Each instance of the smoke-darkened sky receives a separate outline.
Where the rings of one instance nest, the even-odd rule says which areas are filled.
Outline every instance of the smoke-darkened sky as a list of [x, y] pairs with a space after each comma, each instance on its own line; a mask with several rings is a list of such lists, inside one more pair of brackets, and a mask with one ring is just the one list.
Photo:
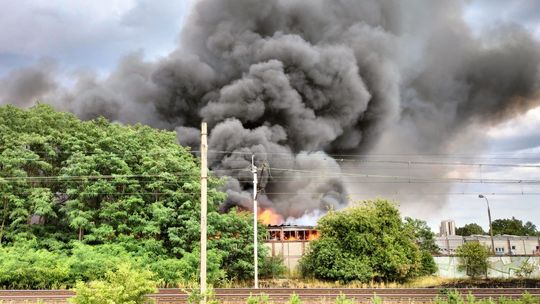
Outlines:
[[[214, 132], [210, 142], [215, 149], [285, 155], [289, 158], [267, 157], [263, 159], [278, 168], [324, 172], [361, 172], [389, 176], [498, 179], [537, 179], [540, 168], [481, 166], [482, 163], [540, 163], [540, 116], [537, 111], [540, 26], [540, 5], [535, 1], [441, 1], [435, 4], [430, 1], [314, 1], [308, 5], [299, 1], [238, 1], [186, 1], [113, 0], [109, 1], [4, 1], [0, 15], [0, 102], [29, 106], [37, 99], [43, 99], [86, 119], [100, 114], [122, 122], [143, 122], [158, 127], [176, 129], [184, 143], [196, 145], [194, 126], [202, 119], [207, 120]], [[459, 226], [472, 221], [487, 225], [483, 203], [473, 192], [539, 193], [540, 187], [497, 186], [457, 183], [453, 185], [408, 184], [360, 185], [352, 179], [307, 182], [296, 175], [274, 171], [272, 177], [293, 181], [287, 186], [269, 186], [273, 192], [323, 192], [323, 197], [308, 203], [305, 196], [263, 198], [262, 202], [288, 216], [300, 217], [304, 211], [330, 206], [341, 206], [344, 195], [359, 199], [385, 195], [400, 202], [406, 215], [427, 219], [433, 227], [442, 218], [454, 218]], [[539, 196], [495, 195], [490, 198], [494, 218], [512, 216], [534, 221], [540, 215]], [[231, 173], [245, 163], [246, 157], [214, 155], [214, 168], [228, 171], [236, 178], [230, 183], [231, 204], [243, 204], [247, 194], [241, 181], [246, 177]], [[368, 155], [372, 163], [344, 162], [337, 155]], [[413, 161], [406, 169], [391, 164], [396, 161]], [[448, 166], [453, 162], [469, 162], [471, 166]], [[433, 164], [420, 165], [423, 160]]]

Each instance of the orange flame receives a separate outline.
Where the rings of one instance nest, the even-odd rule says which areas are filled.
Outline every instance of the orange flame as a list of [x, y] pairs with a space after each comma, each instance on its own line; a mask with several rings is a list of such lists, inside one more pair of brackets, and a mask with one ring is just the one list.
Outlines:
[[257, 217], [259, 221], [260, 222], [265, 225], [281, 225], [284, 221], [283, 217], [281, 215], [270, 209], [264, 209], [260, 208], [259, 212]]
[[285, 240], [290, 241], [295, 241], [299, 239], [294, 236], [292, 235]]
[[318, 239], [320, 236], [319, 237], [319, 233], [318, 231], [314, 231], [312, 232], [307, 236], [307, 240], [310, 241]]

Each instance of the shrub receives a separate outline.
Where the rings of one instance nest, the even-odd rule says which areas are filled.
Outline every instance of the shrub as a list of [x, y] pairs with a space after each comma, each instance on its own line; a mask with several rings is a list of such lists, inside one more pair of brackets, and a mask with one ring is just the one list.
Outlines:
[[266, 294], [262, 293], [258, 295], [253, 295], [251, 294], [248, 298], [246, 302], [248, 304], [268, 304], [270, 303], [269, 296]]
[[278, 278], [282, 276], [287, 272], [287, 268], [284, 264], [284, 260], [283, 256], [279, 255], [280, 256], [265, 257], [264, 261], [260, 268], [260, 278]]
[[342, 293], [335, 299], [335, 304], [354, 304], [354, 300], [349, 298], [347, 298], [347, 296]]
[[530, 261], [526, 260], [524, 261], [523, 261], [519, 268], [515, 273], [517, 277], [522, 278], [530, 278], [531, 276], [537, 268], [533, 263], [529, 263], [529, 262]]
[[22, 242], [20, 247], [0, 247], [0, 286], [4, 288], [20, 289], [37, 288], [43, 289], [64, 287], [69, 284], [69, 268], [63, 255], [43, 250], [37, 250], [30, 247]]
[[488, 262], [489, 252], [488, 248], [477, 242], [468, 242], [458, 247], [456, 252], [459, 260], [458, 270], [465, 270], [467, 275], [472, 278], [476, 278], [482, 275], [488, 276], [487, 275]]
[[290, 297], [288, 301], [288, 304], [302, 304], [302, 302], [298, 294], [294, 293], [290, 296]]
[[115, 272], [111, 271], [107, 272], [105, 280], [100, 280], [92, 281], [88, 283], [78, 282], [74, 290], [76, 294], [69, 302], [76, 304], [94, 304], [113, 303], [118, 304], [122, 303], [129, 304], [140, 304], [150, 302], [146, 295], [157, 292], [156, 283], [153, 279], [153, 273], [149, 271], [139, 271], [132, 269], [129, 264], [121, 264]]
[[367, 201], [360, 205], [353, 206], [338, 212], [330, 211], [318, 221], [318, 227], [321, 233], [320, 239], [311, 242], [309, 252], [300, 260], [300, 270], [302, 275], [306, 277], [312, 276], [319, 279], [345, 282], [358, 281], [362, 282], [379, 281], [404, 281], [418, 276], [422, 274], [421, 252], [416, 243], [416, 238], [412, 229], [408, 229], [401, 219], [398, 209], [390, 202], [383, 200]]

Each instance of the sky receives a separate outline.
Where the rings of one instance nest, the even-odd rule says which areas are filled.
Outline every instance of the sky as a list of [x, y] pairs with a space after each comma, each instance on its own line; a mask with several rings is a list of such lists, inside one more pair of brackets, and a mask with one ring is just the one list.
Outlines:
[[[67, 78], [62, 80], [69, 85], [69, 73], [90, 70], [104, 77], [113, 70], [120, 59], [133, 52], [142, 52], [145, 59], [154, 60], [166, 55], [177, 47], [182, 26], [195, 0], [121, 0], [95, 1], [57, 0], [26, 0], [14, 1], [0, 0], [2, 8], [0, 12], [0, 79], [14, 69], [41, 62], [53, 65]], [[514, 162], [534, 164], [540, 164], [540, 147], [540, 107], [511, 120], [486, 130], [486, 152], [478, 162], [485, 161], [504, 163]], [[513, 1], [499, 0], [469, 0], [465, 10], [465, 20], [475, 32], [480, 33], [489, 30], [496, 23], [501, 21], [520, 24], [529, 30], [540, 40], [540, 4], [534, 0]], [[485, 201], [478, 198], [476, 193], [506, 192], [540, 192], [540, 187], [518, 185], [508, 186], [464, 185], [458, 183], [452, 187], [452, 192], [475, 193], [468, 195], [450, 195], [447, 202], [437, 213], [425, 218], [433, 229], [444, 219], [454, 219], [458, 227], [475, 221], [487, 229], [488, 225]], [[493, 219], [513, 216], [540, 225], [540, 196], [529, 195], [493, 196], [486, 194], [491, 205]], [[501, 178], [528, 179], [538, 178], [539, 169], [531, 168], [486, 167], [474, 169], [480, 178]], [[403, 208], [403, 213], [414, 217], [417, 211], [413, 208]]]
[[182, 25], [191, 5], [191, 0], [170, 1], [164, 0], [123, 0], [95, 1], [45, 0], [33, 0], [12, 1], [2, 0], [2, 9], [0, 13], [0, 75], [14, 68], [27, 65], [40, 60], [55, 60], [64, 69], [90, 69], [105, 74], [114, 68], [120, 58], [132, 52], [143, 50], [146, 59], [153, 59], [167, 54], [176, 46]]

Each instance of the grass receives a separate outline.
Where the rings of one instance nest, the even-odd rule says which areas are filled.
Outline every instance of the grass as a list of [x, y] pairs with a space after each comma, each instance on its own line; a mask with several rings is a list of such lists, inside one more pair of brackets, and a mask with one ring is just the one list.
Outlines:
[[[358, 282], [352, 282], [345, 284], [339, 282], [323, 281], [315, 279], [286, 278], [280, 279], [270, 279], [260, 280], [259, 284], [261, 288], [438, 288], [464, 288], [468, 287], [491, 288], [529, 288], [540, 287], [540, 279], [478, 279], [474, 280], [470, 279], [456, 279], [442, 278], [434, 276], [425, 276], [404, 283], [396, 282], [370, 282], [366, 283]], [[252, 282], [246, 281], [244, 282], [226, 282], [214, 287], [219, 288], [248, 288], [252, 287]]]
[[[281, 279], [269, 279], [259, 280], [259, 286], [262, 288], [428, 288], [451, 284], [456, 280], [435, 277], [431, 276], [422, 277], [406, 283], [390, 282], [370, 282], [366, 283], [358, 282], [352, 282], [344, 284], [337, 281], [335, 282], [325, 281], [314, 279], [285, 278]], [[253, 283], [249, 281], [242, 282], [234, 281], [224, 282], [218, 286], [214, 286], [217, 288], [251, 288]], [[193, 286], [180, 286], [180, 288], [193, 288]]]

